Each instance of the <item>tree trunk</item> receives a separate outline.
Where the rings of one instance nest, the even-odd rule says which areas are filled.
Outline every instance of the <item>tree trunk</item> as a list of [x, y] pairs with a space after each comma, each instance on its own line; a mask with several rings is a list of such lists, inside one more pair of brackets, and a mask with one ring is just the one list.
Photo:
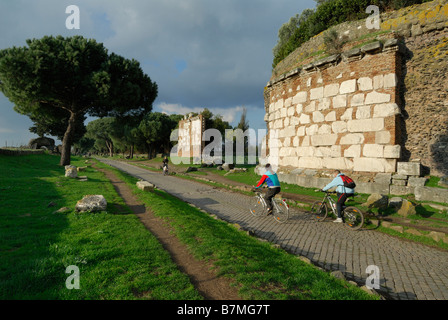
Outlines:
[[73, 136], [75, 131], [75, 124], [77, 119], [77, 115], [75, 113], [71, 113], [68, 123], [67, 129], [65, 133], [62, 141], [62, 145], [61, 156], [60, 165], [63, 166], [70, 165], [71, 157], [71, 148], [73, 140]]

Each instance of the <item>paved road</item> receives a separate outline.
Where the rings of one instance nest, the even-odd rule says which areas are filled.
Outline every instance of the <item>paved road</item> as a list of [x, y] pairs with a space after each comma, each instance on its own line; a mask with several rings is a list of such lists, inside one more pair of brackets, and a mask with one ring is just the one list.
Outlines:
[[379, 267], [380, 285], [378, 292], [390, 299], [403, 300], [448, 300], [448, 252], [435, 249], [419, 244], [401, 240], [381, 233], [369, 230], [351, 231], [344, 226], [330, 221], [317, 222], [305, 212], [293, 211], [290, 220], [284, 224], [277, 223], [270, 217], [257, 218], [250, 215], [248, 209], [248, 196], [228, 191], [218, 190], [210, 186], [170, 176], [165, 177], [158, 173], [153, 172], [122, 162], [110, 160], [100, 160], [136, 177], [151, 182], [161, 189], [185, 201], [193, 204], [231, 223], [237, 223], [245, 229], [253, 230], [256, 236], [277, 244], [289, 252], [306, 257], [315, 264], [329, 271], [341, 270], [346, 278], [364, 285], [369, 275], [365, 270], [370, 264]]

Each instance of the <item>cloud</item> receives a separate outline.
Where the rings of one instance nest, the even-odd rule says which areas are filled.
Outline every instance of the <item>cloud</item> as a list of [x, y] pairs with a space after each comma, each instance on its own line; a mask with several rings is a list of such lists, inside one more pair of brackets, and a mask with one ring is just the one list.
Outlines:
[[[167, 114], [178, 114], [185, 115], [191, 113], [199, 113], [203, 111], [206, 107], [188, 107], [178, 104], [171, 104], [163, 102], [155, 106], [155, 111], [163, 112]], [[224, 121], [229, 121], [227, 122], [232, 123], [239, 120], [242, 113], [244, 107], [240, 106], [234, 106], [236, 107], [224, 108], [208, 108], [214, 115], [218, 115], [222, 116]]]

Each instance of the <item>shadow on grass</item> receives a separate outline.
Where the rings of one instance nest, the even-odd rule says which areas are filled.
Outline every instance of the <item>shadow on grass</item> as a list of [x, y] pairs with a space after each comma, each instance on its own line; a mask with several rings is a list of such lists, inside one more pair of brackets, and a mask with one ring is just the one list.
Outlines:
[[70, 204], [65, 203], [54, 183], [48, 182], [61, 169], [57, 165], [59, 158], [42, 155], [32, 155], [28, 156], [0, 156], [0, 171], [2, 175], [0, 182], [0, 241], [0, 299], [52, 299], [57, 298], [57, 291], [65, 287], [65, 270], [66, 266], [58, 262], [59, 258], [52, 248], [52, 244], [56, 242], [61, 232], [68, 227], [67, 217], [62, 214], [53, 214], [59, 207], [54, 206], [54, 201], [59, 206], [65, 206]]

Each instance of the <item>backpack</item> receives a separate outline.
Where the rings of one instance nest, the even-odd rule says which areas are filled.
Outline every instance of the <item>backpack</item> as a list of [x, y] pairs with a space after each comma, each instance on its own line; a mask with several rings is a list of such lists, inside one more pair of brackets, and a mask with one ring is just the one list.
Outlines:
[[349, 177], [345, 175], [342, 175], [340, 176], [344, 184], [344, 187], [354, 189], [356, 186], [355, 182]]

